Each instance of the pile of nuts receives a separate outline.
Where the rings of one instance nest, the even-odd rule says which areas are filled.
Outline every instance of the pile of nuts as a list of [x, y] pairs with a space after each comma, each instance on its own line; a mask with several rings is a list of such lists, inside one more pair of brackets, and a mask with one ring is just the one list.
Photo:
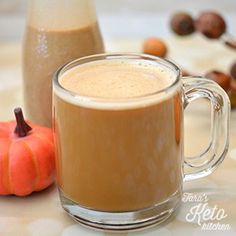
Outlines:
[[177, 34], [181, 36], [189, 35], [196, 31], [197, 31], [201, 33], [208, 38], [212, 39], [216, 39], [221, 37], [226, 31], [226, 25], [225, 21], [221, 15], [217, 13], [213, 12], [204, 12], [200, 14], [198, 18], [195, 21], [190, 14], [181, 12], [174, 15], [173, 16], [170, 23], [171, 27], [172, 30]]
[[[203, 12], [195, 21], [190, 14], [182, 12], [174, 15], [173, 16], [170, 23], [171, 28], [177, 35], [182, 36], [190, 35], [196, 31], [199, 32], [209, 39], [217, 39], [221, 38], [225, 36], [227, 27], [225, 21], [221, 15], [215, 12], [210, 11], [208, 12]], [[213, 70], [206, 73], [204, 77], [212, 80], [219, 84], [227, 93], [230, 99], [232, 108], [236, 108], [236, 60], [230, 68], [229, 73], [227, 74], [217, 70]], [[159, 38], [152, 37], [145, 40], [143, 44], [143, 52], [147, 54], [165, 58], [168, 52], [168, 48], [163, 40]], [[236, 42], [230, 38], [230, 42], [227, 37], [223, 39], [224, 43], [234, 49], [236, 49]], [[183, 70], [182, 71], [182, 75], [185, 76], [192, 75]]]
[[227, 33], [227, 25], [223, 17], [218, 13], [211, 11], [205, 11], [207, 12], [203, 12], [195, 19], [193, 19], [191, 15], [185, 12], [180, 12], [173, 15], [170, 24], [171, 28], [173, 32], [180, 36], [184, 36], [189, 35], [195, 32], [196, 31], [200, 33], [209, 39], [219, 39], [224, 42], [224, 44], [234, 49], [236, 49], [236, 40], [232, 36]]
[[[228, 37], [226, 33], [227, 27], [226, 23], [223, 17], [218, 13], [211, 11], [201, 13], [196, 19], [193, 19], [191, 15], [185, 12], [177, 13], [173, 15], [170, 23], [171, 28], [176, 34], [180, 36], [184, 36], [189, 35], [196, 31], [200, 33], [209, 39], [220, 39], [228, 46], [236, 50], [236, 42], [232, 37]], [[205, 74], [205, 77], [213, 80], [219, 84], [228, 94], [230, 98], [232, 107], [236, 107], [236, 62], [231, 67], [229, 75], [217, 70], [213, 70]]]

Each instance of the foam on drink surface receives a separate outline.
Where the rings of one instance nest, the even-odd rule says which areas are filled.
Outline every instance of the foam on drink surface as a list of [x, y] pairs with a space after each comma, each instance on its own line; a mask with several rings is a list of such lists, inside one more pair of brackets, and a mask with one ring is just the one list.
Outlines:
[[175, 73], [162, 66], [159, 66], [156, 62], [145, 60], [113, 59], [111, 60], [101, 60], [79, 65], [70, 69], [63, 74], [59, 80], [60, 85], [65, 89], [81, 97], [94, 98], [103, 99], [109, 101], [113, 100], [116, 101], [120, 99], [135, 99], [152, 94], [154, 94], [172, 85], [176, 78]]

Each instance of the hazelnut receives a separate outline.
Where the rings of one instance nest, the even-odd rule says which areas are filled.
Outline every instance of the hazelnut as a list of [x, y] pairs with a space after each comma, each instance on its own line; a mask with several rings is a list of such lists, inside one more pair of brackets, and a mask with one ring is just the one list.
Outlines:
[[222, 72], [215, 70], [208, 72], [205, 76], [205, 77], [214, 81], [220, 85], [225, 91], [228, 91], [230, 87], [231, 77], [228, 75]]
[[194, 22], [193, 18], [188, 14], [183, 12], [180, 12], [173, 15], [171, 20], [170, 25], [173, 31], [177, 34], [181, 36], [189, 35], [193, 33], [195, 31]]
[[236, 80], [231, 80], [229, 95], [230, 100], [231, 102], [231, 106], [232, 108], [236, 108]]
[[160, 40], [162, 39], [152, 37], [145, 40], [143, 46], [143, 51], [144, 53], [160, 57], [165, 57], [167, 53], [167, 47], [163, 40]]
[[236, 79], [236, 61], [231, 67], [230, 72], [231, 76], [235, 79]]
[[222, 16], [215, 12], [210, 12], [203, 12], [197, 19], [195, 23], [196, 30], [200, 32], [208, 38], [212, 39], [216, 39], [218, 38], [225, 33], [226, 29], [226, 24]]

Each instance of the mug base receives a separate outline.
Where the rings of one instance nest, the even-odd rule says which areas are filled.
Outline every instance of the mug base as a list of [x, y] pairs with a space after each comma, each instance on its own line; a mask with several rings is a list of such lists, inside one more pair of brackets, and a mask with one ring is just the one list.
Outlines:
[[120, 212], [108, 212], [98, 211], [87, 208], [82, 207], [75, 202], [65, 196], [61, 189], [59, 189], [59, 193], [63, 209], [76, 221], [84, 226], [94, 229], [98, 230], [107, 231], [133, 231], [141, 229], [148, 228], [154, 225], [157, 225], [167, 220], [176, 210], [180, 204], [181, 200], [182, 193], [182, 189], [179, 189], [166, 200], [151, 207], [134, 211]]

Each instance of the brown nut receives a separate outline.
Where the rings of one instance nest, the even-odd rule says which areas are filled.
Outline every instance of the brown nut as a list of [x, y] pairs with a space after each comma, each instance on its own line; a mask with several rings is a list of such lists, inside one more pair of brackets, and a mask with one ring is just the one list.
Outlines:
[[181, 12], [179, 12], [172, 16], [172, 18], [170, 24], [172, 30], [177, 34], [181, 36], [184, 36], [192, 34], [195, 31], [194, 22], [193, 18], [187, 13]]
[[236, 80], [231, 80], [229, 95], [230, 101], [231, 102], [231, 106], [232, 108], [236, 108]]
[[236, 62], [231, 66], [230, 70], [230, 74], [235, 80], [236, 78]]
[[225, 33], [226, 29], [226, 24], [222, 16], [219, 14], [218, 13], [209, 11], [210, 12], [204, 12], [199, 16], [195, 22], [195, 24], [196, 30], [200, 32], [208, 38], [213, 39], [219, 38], [219, 37]]
[[214, 81], [220, 85], [225, 91], [228, 91], [230, 87], [231, 77], [228, 75], [220, 71], [215, 70], [208, 72], [205, 76], [205, 77], [210, 79]]
[[153, 37], [145, 40], [143, 46], [143, 51], [144, 53], [160, 57], [165, 57], [167, 53], [167, 47], [163, 40], [162, 40], [158, 38]]

